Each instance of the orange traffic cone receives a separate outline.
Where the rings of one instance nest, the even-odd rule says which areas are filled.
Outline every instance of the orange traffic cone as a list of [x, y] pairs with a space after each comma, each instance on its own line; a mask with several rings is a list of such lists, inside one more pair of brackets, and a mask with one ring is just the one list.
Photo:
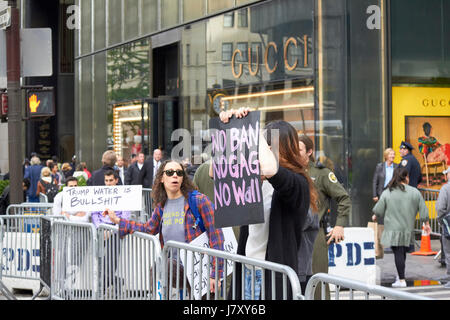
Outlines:
[[430, 234], [427, 234], [424, 229], [424, 224], [422, 227], [421, 246], [420, 251], [417, 251], [410, 254], [414, 255], [418, 255], [425, 256], [435, 255], [438, 253], [434, 251], [431, 251], [431, 245]]

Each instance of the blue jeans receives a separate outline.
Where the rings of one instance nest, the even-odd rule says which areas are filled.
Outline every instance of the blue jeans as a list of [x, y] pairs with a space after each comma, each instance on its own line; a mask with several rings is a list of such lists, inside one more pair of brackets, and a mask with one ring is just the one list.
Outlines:
[[[247, 268], [244, 264], [245, 271], [244, 278], [244, 282], [245, 288], [244, 293], [245, 295], [244, 300], [252, 300], [252, 269]], [[261, 290], [262, 270], [256, 269], [255, 268], [254, 274], [255, 278], [254, 289], [254, 300], [260, 300]]]

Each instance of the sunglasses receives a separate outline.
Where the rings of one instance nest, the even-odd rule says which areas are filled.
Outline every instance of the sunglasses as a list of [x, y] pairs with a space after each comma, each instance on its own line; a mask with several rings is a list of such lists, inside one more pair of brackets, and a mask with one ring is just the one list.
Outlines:
[[182, 177], [184, 175], [184, 171], [180, 169], [176, 170], [169, 169], [169, 170], [162, 171], [169, 177], [170, 177], [174, 175], [176, 173], [178, 177]]

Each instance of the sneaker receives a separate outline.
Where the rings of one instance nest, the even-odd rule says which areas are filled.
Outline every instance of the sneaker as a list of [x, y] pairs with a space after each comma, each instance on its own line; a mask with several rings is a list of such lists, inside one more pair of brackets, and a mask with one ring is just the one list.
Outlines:
[[450, 289], [450, 282], [447, 282], [444, 286], [445, 289]]
[[406, 288], [407, 286], [406, 281], [404, 280], [399, 280], [395, 281], [392, 285], [393, 288]]

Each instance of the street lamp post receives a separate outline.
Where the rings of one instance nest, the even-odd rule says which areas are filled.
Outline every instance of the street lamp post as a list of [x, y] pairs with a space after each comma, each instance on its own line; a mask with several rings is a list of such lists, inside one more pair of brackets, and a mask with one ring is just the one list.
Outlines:
[[20, 76], [20, 16], [16, 0], [8, 0], [8, 5], [11, 6], [11, 26], [6, 29], [7, 49], [7, 86], [9, 107], [8, 114], [8, 139], [9, 161], [10, 185], [10, 203], [15, 204], [23, 202], [22, 182], [23, 178], [22, 162], [23, 158], [22, 151], [22, 122], [21, 99]]

